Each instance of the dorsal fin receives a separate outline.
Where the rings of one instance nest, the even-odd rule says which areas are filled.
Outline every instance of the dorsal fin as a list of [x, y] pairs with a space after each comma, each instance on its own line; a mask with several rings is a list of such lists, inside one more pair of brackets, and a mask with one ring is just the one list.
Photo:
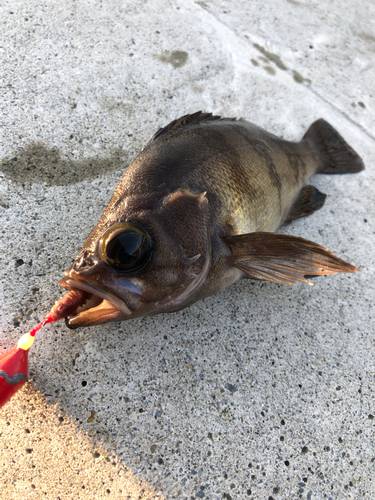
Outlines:
[[[220, 116], [216, 116], [211, 113], [204, 113], [201, 111], [192, 114], [188, 114], [174, 120], [166, 126], [162, 128], [160, 128], [152, 138], [150, 142], [154, 141], [163, 135], [166, 136], [182, 129], [189, 126], [198, 124], [202, 122], [214, 121], [223, 120]], [[236, 118], [223, 118], [226, 120], [236, 121]]]

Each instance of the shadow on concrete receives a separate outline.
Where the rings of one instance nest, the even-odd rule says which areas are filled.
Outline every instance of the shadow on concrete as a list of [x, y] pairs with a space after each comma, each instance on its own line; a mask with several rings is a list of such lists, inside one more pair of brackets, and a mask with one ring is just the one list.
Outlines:
[[49, 186], [60, 186], [77, 183], [87, 179], [92, 179], [100, 176], [105, 173], [122, 170], [124, 173], [129, 163], [128, 153], [122, 149], [116, 149], [106, 158], [90, 158], [82, 160], [75, 160], [62, 158], [57, 148], [48, 148], [39, 144], [31, 144], [27, 148], [18, 150], [12, 157], [3, 158], [0, 169], [6, 177], [14, 182], [23, 183], [45, 183]]

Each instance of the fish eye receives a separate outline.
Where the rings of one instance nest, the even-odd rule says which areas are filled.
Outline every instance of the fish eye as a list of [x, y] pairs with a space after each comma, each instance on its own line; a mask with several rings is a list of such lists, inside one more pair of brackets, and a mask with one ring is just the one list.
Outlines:
[[99, 244], [100, 255], [104, 263], [116, 270], [124, 272], [131, 272], [139, 269], [145, 266], [150, 258], [152, 245], [150, 237], [146, 231], [138, 225], [133, 223], [117, 223], [106, 230], [101, 237]]

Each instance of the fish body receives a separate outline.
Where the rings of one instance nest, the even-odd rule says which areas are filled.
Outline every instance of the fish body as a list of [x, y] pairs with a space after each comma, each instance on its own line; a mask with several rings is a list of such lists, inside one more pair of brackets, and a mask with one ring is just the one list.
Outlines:
[[67, 319], [68, 327], [87, 326], [163, 312], [177, 311], [226, 287], [244, 277], [291, 284], [295, 281], [307, 281], [303, 276], [355, 271], [355, 267], [337, 258], [325, 248], [301, 238], [272, 233], [283, 224], [313, 212], [323, 206], [325, 195], [306, 183], [314, 173], [356, 173], [364, 168], [361, 159], [331, 126], [322, 119], [314, 123], [299, 143], [285, 141], [244, 120], [227, 119], [200, 112], [178, 119], [158, 131], [129, 168], [118, 185], [102, 217], [85, 242], [82, 251], [61, 282], [64, 287], [87, 291], [90, 297], [85, 306]]

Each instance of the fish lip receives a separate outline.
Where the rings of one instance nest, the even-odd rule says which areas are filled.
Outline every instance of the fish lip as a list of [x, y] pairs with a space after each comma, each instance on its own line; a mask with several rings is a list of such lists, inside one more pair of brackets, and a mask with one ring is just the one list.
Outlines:
[[[123, 300], [118, 297], [112, 292], [100, 285], [94, 283], [90, 280], [86, 278], [83, 279], [73, 271], [68, 271], [59, 284], [67, 288], [82, 290], [102, 299], [101, 303], [97, 306], [81, 311], [77, 314], [72, 315], [66, 318], [66, 323], [69, 328], [75, 328], [79, 326], [88, 326], [90, 323], [90, 311], [96, 318], [94, 324], [99, 324], [107, 321], [99, 321], [105, 316], [110, 315], [117, 319], [125, 319], [124, 316], [130, 316], [132, 312], [128, 307]], [[83, 321], [85, 317], [87, 321]], [[77, 322], [77, 326], [73, 325]]]
[[119, 311], [117, 307], [105, 299], [103, 299], [98, 305], [82, 311], [77, 314], [65, 317], [65, 323], [68, 328], [73, 329], [80, 328], [78, 327], [94, 326], [109, 322], [127, 319], [121, 311]]

